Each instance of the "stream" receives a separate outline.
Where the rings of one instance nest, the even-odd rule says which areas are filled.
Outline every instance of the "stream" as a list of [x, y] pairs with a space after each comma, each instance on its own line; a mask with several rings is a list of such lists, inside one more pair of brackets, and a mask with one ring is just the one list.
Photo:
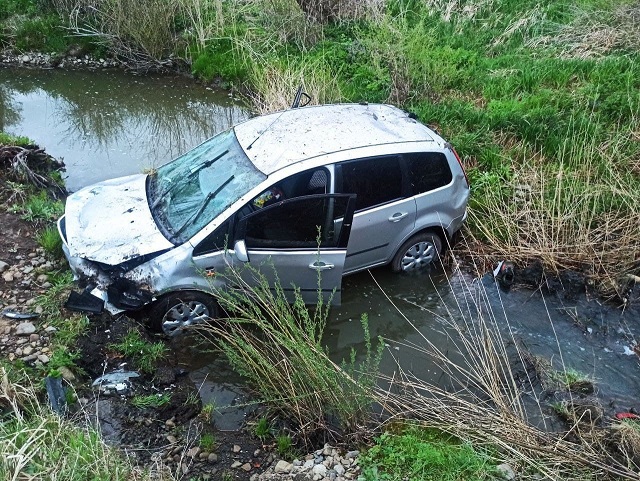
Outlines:
[[[460, 354], [452, 339], [451, 324], [482, 313], [496, 324], [507, 340], [517, 340], [535, 356], [545, 359], [557, 371], [568, 367], [594, 380], [597, 395], [603, 404], [617, 411], [640, 406], [640, 364], [634, 347], [640, 335], [640, 315], [637, 308], [618, 309], [582, 294], [570, 299], [515, 285], [509, 292], [501, 291], [490, 276], [479, 278], [452, 268], [438, 269], [416, 275], [393, 275], [387, 267], [348, 276], [343, 279], [342, 305], [332, 309], [324, 340], [333, 359], [337, 361], [348, 358], [352, 349], [363, 352], [364, 342], [360, 319], [363, 313], [367, 313], [372, 337], [383, 336], [386, 348], [380, 368], [383, 373], [391, 376], [400, 367], [421, 379], [438, 385], [443, 371], [416, 346], [424, 346], [426, 339], [455, 360]], [[248, 109], [226, 92], [216, 91], [179, 76], [133, 76], [117, 71], [88, 72], [53, 70], [17, 70], [0, 68], [0, 130], [28, 137], [66, 164], [66, 183], [70, 192], [109, 178], [138, 173], [159, 166], [216, 133], [250, 116]], [[215, 421], [219, 429], [236, 429], [250, 409], [242, 382], [218, 355], [188, 341], [173, 341], [183, 365], [200, 391], [203, 403], [213, 402], [218, 409]]]

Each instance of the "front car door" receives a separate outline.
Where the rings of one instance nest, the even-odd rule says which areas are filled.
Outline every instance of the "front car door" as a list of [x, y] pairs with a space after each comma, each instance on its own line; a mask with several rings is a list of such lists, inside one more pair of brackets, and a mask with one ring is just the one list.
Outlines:
[[236, 222], [234, 250], [236, 257], [251, 267], [243, 271], [243, 278], [252, 285], [259, 281], [252, 269], [259, 270], [273, 288], [278, 281], [290, 301], [294, 298], [294, 290], [298, 289], [306, 304], [317, 303], [319, 288], [325, 301], [332, 297], [332, 304], [340, 304], [341, 281], [355, 205], [354, 195], [320, 194], [285, 200], [246, 215]]

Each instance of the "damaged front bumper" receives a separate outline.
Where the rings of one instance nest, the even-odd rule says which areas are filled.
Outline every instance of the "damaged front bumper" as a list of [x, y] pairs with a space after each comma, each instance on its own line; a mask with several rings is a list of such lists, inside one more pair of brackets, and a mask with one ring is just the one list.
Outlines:
[[63, 215], [58, 222], [58, 229], [63, 242], [62, 248], [75, 280], [84, 290], [80, 293], [73, 291], [64, 306], [69, 309], [83, 312], [100, 313], [105, 309], [112, 314], [117, 314], [127, 310], [136, 310], [140, 309], [154, 300], [152, 293], [148, 290], [140, 287], [133, 281], [122, 277], [123, 271], [117, 267], [103, 266], [98, 263], [70, 255], [67, 243]]

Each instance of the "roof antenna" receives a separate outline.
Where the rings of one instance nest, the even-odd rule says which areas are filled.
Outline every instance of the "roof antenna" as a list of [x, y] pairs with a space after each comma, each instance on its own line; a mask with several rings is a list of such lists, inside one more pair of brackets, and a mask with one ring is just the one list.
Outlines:
[[[303, 107], [309, 104], [311, 100], [311, 98], [307, 93], [303, 91], [303, 86], [301, 83], [296, 92], [293, 103], [292, 102], [291, 108], [294, 109], [299, 107]], [[304, 95], [306, 101], [304, 104], [300, 105], [301, 100]]]

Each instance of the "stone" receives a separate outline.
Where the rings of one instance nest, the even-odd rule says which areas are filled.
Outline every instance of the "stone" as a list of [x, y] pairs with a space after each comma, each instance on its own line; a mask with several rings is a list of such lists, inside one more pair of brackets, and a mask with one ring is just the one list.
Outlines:
[[65, 366], [62, 366], [58, 368], [58, 370], [63, 378], [67, 381], [72, 382], [76, 380], [76, 376], [72, 373], [70, 369]]
[[57, 330], [57, 328], [53, 326], [48, 326], [45, 330], [45, 332], [49, 333], [56, 332]]
[[285, 474], [291, 472], [292, 467], [294, 466], [290, 463], [284, 460], [279, 460], [276, 465], [275, 468], [274, 472], [277, 474]]
[[233, 469], [240, 468], [238, 467], [242, 466], [242, 463], [238, 461], [235, 461], [230, 467]]
[[510, 481], [514, 480], [516, 477], [515, 471], [513, 469], [510, 465], [506, 463], [499, 464], [501, 465], [496, 466], [496, 470], [501, 477], [505, 480]]
[[241, 451], [241, 447], [238, 445], [234, 445], [232, 449], [233, 453], [239, 453]]
[[3, 273], [7, 268], [8, 270], [9, 264], [3, 261], [0, 261], [0, 273]]
[[197, 446], [192, 448], [187, 452], [187, 456], [193, 459], [198, 456], [201, 451], [201, 447]]
[[35, 326], [30, 322], [23, 322], [17, 326], [15, 334], [18, 335], [29, 335], [35, 332], [36, 330]]
[[217, 454], [213, 453], [212, 453], [208, 455], [207, 461], [210, 463], [215, 463], [218, 461], [218, 457]]
[[25, 55], [21, 57], [21, 61], [24, 63], [30, 63], [31, 61], [31, 57], [29, 55]]
[[177, 438], [175, 436], [171, 435], [167, 435], [166, 438], [169, 443], [173, 444], [177, 443]]
[[50, 359], [47, 355], [43, 354], [41, 354], [37, 356], [37, 359], [44, 364], [47, 364], [50, 360]]
[[40, 336], [38, 334], [34, 333], [30, 335], [29, 340], [31, 342], [38, 342], [40, 338]]
[[174, 423], [173, 419], [169, 419], [165, 421], [165, 426], [168, 427], [175, 427], [175, 421]]
[[356, 458], [361, 453], [357, 450], [352, 450], [354, 451], [350, 451], [345, 454], [345, 459], [349, 459]]
[[314, 476], [318, 475], [322, 477], [324, 477], [327, 473], [327, 467], [322, 464], [317, 464], [312, 468], [312, 472]]
[[13, 282], [14, 280], [14, 276], [12, 272], [10, 271], [3, 273], [3, 278], [5, 282]]
[[306, 460], [303, 465], [303, 470], [310, 470], [314, 465], [314, 459], [308, 459], [310, 460]]
[[346, 471], [344, 467], [340, 464], [335, 464], [337, 465], [333, 466], [333, 469], [338, 476], [340, 476], [344, 475], [345, 471]]
[[31, 355], [34, 351], [34, 348], [30, 346], [26, 346], [22, 351], [22, 355], [27, 356]]
[[246, 472], [247, 472], [251, 471], [252, 467], [250, 463], [244, 463], [241, 467], [242, 470]]
[[202, 460], [206, 460], [208, 457], [210, 453], [205, 451], [204, 451], [200, 453], [198, 457]]

